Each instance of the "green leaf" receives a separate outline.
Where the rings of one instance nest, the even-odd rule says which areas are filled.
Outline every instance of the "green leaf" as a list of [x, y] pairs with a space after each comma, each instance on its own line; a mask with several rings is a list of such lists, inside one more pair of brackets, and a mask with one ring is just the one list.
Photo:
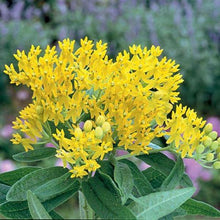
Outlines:
[[137, 156], [137, 158], [141, 159], [143, 161], [148, 164], [153, 168], [161, 172], [162, 173], [167, 176], [171, 171], [174, 165], [175, 165], [174, 161], [168, 158], [168, 157], [161, 153], [153, 153], [155, 154], [143, 155]]
[[49, 148], [45, 147], [43, 148], [38, 149], [27, 151], [29, 152], [22, 152], [15, 155], [13, 155], [13, 159], [20, 162], [32, 162], [37, 161], [51, 157], [55, 155], [56, 153], [56, 149], [54, 148]]
[[37, 170], [42, 169], [38, 167], [27, 166], [29, 167], [24, 167], [8, 172], [7, 172], [0, 174], [0, 183], [1, 183], [11, 186], [20, 179], [26, 175]]
[[186, 213], [183, 209], [179, 208], [178, 208], [171, 213], [167, 215], [162, 217], [163, 218], [159, 218], [159, 220], [174, 220], [174, 217], [178, 216], [182, 216], [187, 214]]
[[180, 208], [186, 211], [187, 215], [199, 215], [213, 217], [220, 217], [220, 211], [215, 208], [212, 206], [203, 202], [192, 199], [190, 199], [185, 202], [185, 203], [180, 206]]
[[[166, 176], [168, 176], [175, 165], [175, 162], [167, 157], [167, 156], [161, 153], [153, 153], [155, 154], [143, 155], [138, 156], [136, 157], [148, 164], [153, 168], [156, 170], [160, 171], [162, 173]], [[184, 173], [182, 178], [180, 182], [182, 186], [183, 183], [185, 188], [185, 186], [192, 187], [193, 185], [188, 176]]]
[[96, 172], [96, 175], [92, 178], [91, 178], [86, 182], [82, 182], [82, 191], [92, 209], [94, 210], [99, 217], [106, 219], [118, 219], [122, 218], [126, 219], [135, 219], [134, 215], [130, 212], [131, 211], [121, 204], [120, 192], [112, 181], [109, 176], [105, 175], [106, 174]]
[[132, 211], [135, 215], [137, 219], [145, 219], [156, 220], [171, 213], [181, 205], [188, 199], [192, 196], [195, 191], [195, 189], [191, 187], [187, 188], [181, 189], [178, 189], [167, 191], [152, 193], [146, 196], [138, 198], [133, 198], [134, 202], [133, 202], [128, 206]]
[[103, 161], [105, 160], [99, 162], [100, 166], [101, 166], [99, 170], [103, 173], [107, 174], [108, 175], [112, 178], [114, 177], [114, 167], [111, 162], [107, 161]]
[[53, 211], [52, 210], [49, 214], [52, 218], [53, 219], [59, 219], [57, 220], [62, 219], [64, 218], [60, 216], [57, 212]]
[[26, 201], [22, 201], [24, 202], [6, 202], [0, 205], [0, 213], [6, 217], [12, 219], [31, 219], [31, 217], [30, 213], [28, 209], [28, 206]]
[[[6, 202], [0, 205], [0, 213], [4, 215], [5, 217], [13, 219], [31, 219], [31, 216], [28, 208], [28, 204], [27, 201], [24, 201], [20, 202]], [[52, 199], [46, 201], [42, 203], [45, 208], [48, 211], [46, 212], [50, 212], [57, 207], [65, 202], [76, 193], [75, 192], [74, 190], [70, 190]]]
[[47, 211], [50, 212], [52, 210], [65, 202], [75, 194], [77, 192], [73, 189], [72, 189], [68, 191], [67, 191], [64, 193], [60, 195], [46, 201], [42, 203]]
[[148, 180], [154, 189], [159, 188], [165, 179], [166, 177], [165, 175], [157, 170], [156, 170], [151, 167], [143, 171], [142, 172], [146, 179], [148, 179]]
[[133, 176], [130, 169], [127, 164], [119, 162], [117, 162], [115, 166], [114, 173], [114, 179], [118, 185], [119, 189], [121, 190], [122, 196], [122, 204], [126, 204], [125, 203], [131, 194], [134, 186]]
[[73, 190], [76, 192], [79, 190], [80, 185], [78, 180], [70, 178], [70, 174], [71, 175], [69, 172], [57, 178], [51, 180], [44, 184], [40, 186], [35, 190], [33, 191], [35, 195], [39, 198], [41, 202], [52, 198], [61, 194], [66, 191]]
[[0, 183], [0, 204], [6, 202], [6, 195], [10, 188], [10, 186], [3, 184]]
[[133, 177], [134, 184], [137, 191], [138, 191], [139, 195], [143, 196], [148, 194], [154, 191], [154, 190], [151, 185], [149, 181], [148, 180], [138, 168], [134, 163], [129, 160], [124, 159], [119, 161], [128, 165], [132, 173]]
[[184, 172], [184, 164], [182, 158], [179, 156], [177, 159], [177, 160], [170, 173], [167, 177], [163, 182], [161, 186], [161, 189], [166, 190], [174, 189], [175, 187], [179, 185], [179, 183], [183, 176]]
[[193, 184], [190, 178], [187, 174], [186, 175], [184, 172], [183, 177], [180, 181], [180, 186], [185, 187], [193, 187]]
[[39, 200], [29, 189], [27, 192], [27, 197], [28, 205], [31, 215], [33, 219], [52, 219], [51, 217]]
[[46, 168], [35, 171], [25, 176], [15, 183], [10, 189], [7, 194], [6, 199], [9, 201], [23, 201], [27, 199], [26, 194], [28, 189], [33, 191], [35, 190], [42, 185], [53, 179], [61, 176], [67, 172], [68, 170], [61, 167], [52, 167], [50, 168]]

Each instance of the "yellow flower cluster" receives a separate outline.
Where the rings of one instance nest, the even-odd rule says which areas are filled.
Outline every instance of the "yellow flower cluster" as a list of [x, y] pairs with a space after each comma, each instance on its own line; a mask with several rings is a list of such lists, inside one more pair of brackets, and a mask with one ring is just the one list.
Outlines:
[[74, 165], [73, 169], [71, 170], [72, 174], [72, 177], [81, 177], [88, 174], [88, 172], [94, 171], [101, 166], [95, 161], [98, 159], [102, 160], [105, 154], [113, 150], [113, 141], [111, 137], [112, 133], [111, 130], [111, 126], [109, 122], [105, 121], [105, 117], [100, 115], [97, 119], [95, 124], [92, 120], [87, 120], [84, 124], [83, 129], [77, 127], [73, 130], [74, 129], [69, 129], [70, 134], [72, 135], [70, 139], [65, 137], [65, 133], [63, 129], [60, 132], [57, 128], [56, 134], [53, 134], [54, 138], [59, 142], [59, 148], [61, 148], [57, 150], [57, 157], [62, 159], [65, 167], [68, 163]]
[[210, 123], [205, 125], [205, 121], [202, 120], [202, 118], [198, 118], [196, 112], [188, 108], [184, 107], [183, 108], [181, 104], [176, 107], [176, 112], [173, 111], [171, 118], [166, 121], [166, 127], [167, 131], [166, 134], [168, 137], [167, 144], [173, 143], [173, 147], [177, 152], [181, 152], [181, 156], [184, 157], [186, 156], [195, 158], [197, 160], [206, 167], [206, 163], [213, 163], [213, 168], [220, 169], [220, 138], [217, 139], [217, 131], [212, 131], [213, 127]]
[[[165, 57], [160, 59], [162, 51], [159, 47], [153, 46], [149, 49], [134, 45], [129, 48], [130, 52], [124, 51], [118, 54], [115, 61], [107, 57], [107, 45], [100, 41], [95, 44], [87, 38], [81, 40], [81, 46], [74, 51], [74, 41], [66, 39], [59, 43], [60, 53], [58, 54], [55, 47], [47, 47], [44, 54], [40, 56], [41, 51], [40, 47], [31, 47], [30, 52], [26, 55], [24, 51], [19, 51], [14, 55], [18, 62], [18, 72], [13, 65], [7, 66], [4, 72], [9, 75], [11, 82], [17, 85], [22, 84], [30, 87], [33, 93], [33, 103], [20, 112], [20, 116], [14, 121], [14, 128], [27, 136], [16, 133], [11, 141], [15, 144], [22, 144], [27, 152], [40, 139], [52, 142], [57, 146], [57, 157], [62, 158], [64, 164], [68, 163], [72, 164], [72, 177], [82, 177], [99, 168], [98, 161], [103, 159], [107, 153], [113, 151], [113, 147], [124, 148], [133, 154], [148, 153], [150, 149], [149, 144], [154, 138], [164, 136], [166, 129], [170, 129], [168, 143], [174, 142], [178, 150], [182, 152], [182, 156], [193, 154], [203, 135], [201, 129], [204, 125], [201, 119], [197, 119], [195, 113], [179, 106], [176, 113], [172, 113], [172, 119], [167, 120], [167, 116], [172, 110], [174, 105], [179, 99], [177, 89], [183, 81], [181, 76], [178, 72], [178, 65], [173, 61], [169, 60]], [[78, 124], [83, 122], [85, 123], [82, 129]], [[58, 129], [51, 132], [52, 125]]]

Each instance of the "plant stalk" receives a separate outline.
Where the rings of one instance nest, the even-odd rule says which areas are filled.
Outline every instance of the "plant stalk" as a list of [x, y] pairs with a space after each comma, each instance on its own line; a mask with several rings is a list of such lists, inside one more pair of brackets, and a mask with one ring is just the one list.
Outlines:
[[81, 191], [79, 191], [79, 203], [80, 215], [80, 219], [95, 219], [95, 214], [94, 212], [89, 205], [85, 197]]

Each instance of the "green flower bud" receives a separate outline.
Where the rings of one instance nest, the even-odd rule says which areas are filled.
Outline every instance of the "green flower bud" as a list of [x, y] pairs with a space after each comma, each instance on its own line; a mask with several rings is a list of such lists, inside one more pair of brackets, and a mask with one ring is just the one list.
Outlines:
[[36, 106], [36, 111], [38, 115], [41, 115], [43, 112], [43, 106], [39, 105]]
[[102, 126], [102, 125], [105, 121], [105, 117], [100, 115], [99, 115], [97, 119], [96, 118], [96, 123], [98, 126]]
[[98, 126], [97, 128], [96, 126], [95, 133], [95, 137], [101, 139], [102, 139], [104, 133], [102, 128]]
[[214, 157], [214, 154], [212, 153], [208, 153], [206, 156], [206, 160], [209, 162], [213, 161]]
[[220, 153], [220, 148], [219, 146], [216, 150], [216, 153]]
[[92, 130], [92, 121], [91, 120], [87, 120], [84, 124], [84, 125], [83, 127], [84, 131], [88, 132]]
[[217, 154], [217, 159], [220, 160], [220, 153]]
[[212, 139], [211, 138], [207, 136], [205, 140], [203, 142], [204, 146], [207, 147], [211, 146], [212, 142]]
[[102, 124], [102, 128], [104, 132], [105, 133], [106, 133], [111, 130], [111, 126], [109, 122], [105, 122]]
[[213, 141], [210, 147], [211, 150], [216, 150], [218, 147], [218, 141]]
[[216, 169], [220, 169], [220, 161], [216, 161], [213, 165], [213, 168]]
[[209, 133], [208, 136], [213, 140], [215, 140], [217, 138], [218, 134], [216, 131], [213, 131]]
[[213, 128], [213, 125], [210, 123], [206, 124], [206, 125], [204, 129], [205, 133], [208, 134], [211, 132], [212, 132]]
[[202, 144], [201, 144], [196, 147], [196, 151], [198, 154], [202, 154], [204, 151], [205, 150], [205, 146]]
[[220, 136], [217, 140], [220, 146]]

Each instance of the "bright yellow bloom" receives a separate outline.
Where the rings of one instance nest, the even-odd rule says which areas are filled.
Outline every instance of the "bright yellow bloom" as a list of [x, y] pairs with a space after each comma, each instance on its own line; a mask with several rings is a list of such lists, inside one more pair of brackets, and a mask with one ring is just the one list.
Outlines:
[[[32, 144], [36, 143], [39, 138], [45, 141], [53, 138], [57, 145], [57, 156], [63, 160], [65, 166], [69, 163], [73, 166], [72, 177], [82, 177], [99, 168], [99, 160], [103, 160], [113, 149], [113, 144], [129, 151], [133, 154], [148, 154], [150, 150], [149, 144], [156, 137], [160, 137], [165, 134], [169, 135], [168, 144], [174, 143], [178, 152], [183, 156], [193, 156], [196, 147], [206, 141], [208, 137], [202, 130], [205, 122], [197, 118], [196, 113], [179, 105], [175, 113], [173, 111], [171, 119], [167, 119], [167, 115], [172, 111], [173, 107], [179, 100], [177, 89], [183, 81], [182, 76], [177, 72], [179, 65], [165, 57], [161, 59], [162, 50], [158, 47], [152, 46], [149, 50], [138, 45], [134, 45], [127, 51], [118, 54], [115, 62], [107, 57], [107, 44], [100, 41], [95, 44], [87, 38], [80, 40], [81, 46], [74, 52], [75, 41], [66, 39], [58, 43], [61, 52], [57, 54], [57, 48], [48, 46], [42, 55], [40, 47], [32, 46], [28, 54], [23, 51], [19, 51], [14, 55], [18, 62], [18, 72], [13, 65], [5, 66], [5, 73], [9, 75], [11, 82], [17, 85], [24, 84], [33, 91], [33, 102], [20, 112], [20, 116], [14, 121], [14, 127], [29, 138], [24, 138], [19, 134], [14, 134], [13, 144], [22, 144], [26, 150], [33, 149]], [[85, 122], [84, 129], [80, 126]], [[166, 128], [170, 130], [165, 133]]]
[[[176, 107], [176, 111], [172, 113], [171, 119], [166, 120], [166, 129], [169, 129], [166, 133], [168, 136], [167, 144], [173, 144], [173, 149], [176, 149], [177, 152], [181, 152], [181, 156], [183, 157], [187, 156], [192, 157], [199, 160], [205, 160], [208, 162], [213, 162], [216, 154], [217, 156], [217, 151], [219, 143], [216, 141], [217, 135], [212, 130], [212, 126], [208, 125], [205, 126], [205, 121], [202, 120], [202, 118], [198, 118], [196, 112], [184, 106], [183, 108], [181, 104]], [[209, 136], [213, 136], [212, 138]]]

